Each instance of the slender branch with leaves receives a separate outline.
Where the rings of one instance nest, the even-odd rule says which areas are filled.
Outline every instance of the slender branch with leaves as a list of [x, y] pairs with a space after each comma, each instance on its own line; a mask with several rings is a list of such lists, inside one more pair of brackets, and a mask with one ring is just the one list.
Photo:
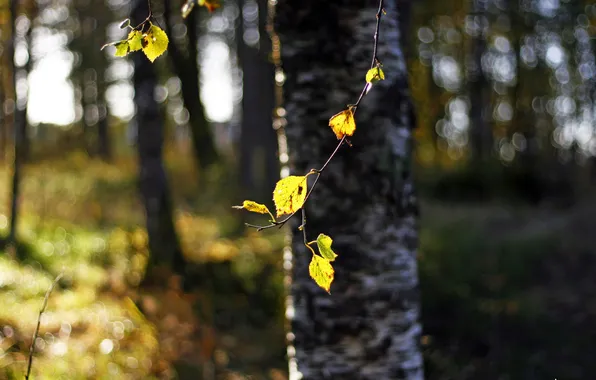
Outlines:
[[[324, 234], [319, 234], [316, 240], [308, 241], [306, 229], [307, 219], [305, 205], [316, 186], [321, 176], [342, 146], [351, 144], [348, 138], [352, 136], [356, 129], [355, 115], [360, 103], [375, 83], [385, 78], [381, 62], [377, 55], [381, 19], [384, 14], [384, 0], [380, 0], [376, 16], [376, 25], [373, 40], [373, 54], [370, 68], [365, 76], [365, 84], [355, 104], [348, 104], [346, 109], [332, 116], [329, 121], [329, 125], [339, 141], [337, 145], [325, 163], [319, 169], [312, 169], [303, 176], [290, 175], [278, 181], [273, 192], [273, 199], [276, 210], [276, 218], [266, 206], [253, 201], [245, 200], [242, 205], [233, 207], [270, 216], [269, 224], [261, 225], [247, 224], [248, 227], [254, 228], [259, 231], [275, 227], [281, 228], [294, 216], [301, 210], [302, 222], [298, 228], [302, 231], [304, 244], [313, 254], [309, 269], [310, 275], [319, 286], [328, 292], [334, 279], [334, 270], [331, 263], [338, 256], [331, 248], [332, 238]], [[314, 182], [308, 188], [308, 176], [314, 176]], [[316, 243], [318, 254], [313, 247]]]
[[[166, 51], [169, 43], [169, 39], [167, 35], [160, 26], [151, 9], [151, 0], [148, 1], [149, 14], [144, 20], [134, 27], [131, 24], [131, 20], [127, 18], [119, 24], [121, 29], [129, 28], [130, 31], [126, 39], [108, 43], [102, 46], [102, 50], [110, 45], [116, 48], [114, 55], [118, 57], [123, 57], [128, 55], [129, 53], [141, 50], [152, 63]], [[219, 0], [187, 0], [181, 8], [182, 17], [186, 18], [197, 4], [206, 7], [211, 13], [220, 6]]]
[[[385, 79], [382, 64], [377, 55], [381, 19], [384, 12], [384, 0], [380, 0], [376, 16], [376, 25], [373, 37], [373, 51], [371, 65], [365, 76], [365, 84], [355, 104], [348, 104], [346, 109], [332, 116], [329, 121], [329, 125], [339, 141], [337, 145], [325, 163], [319, 169], [312, 169], [303, 176], [290, 175], [278, 181], [273, 192], [273, 199], [276, 209], [276, 216], [265, 205], [249, 200], [244, 201], [242, 205], [233, 207], [253, 212], [270, 215], [269, 224], [263, 225], [246, 224], [260, 231], [275, 227], [281, 228], [294, 216], [301, 210], [302, 222], [299, 228], [303, 234], [304, 245], [310, 250], [313, 255], [309, 268], [310, 274], [317, 284], [328, 292], [334, 279], [334, 270], [331, 264], [337, 256], [331, 247], [332, 241], [331, 237], [320, 233], [315, 241], [308, 241], [306, 229], [307, 219], [305, 205], [316, 186], [321, 176], [342, 146], [351, 144], [348, 138], [354, 135], [356, 129], [355, 114], [362, 100], [370, 90], [374, 83]], [[106, 44], [102, 48], [113, 45], [116, 49], [115, 56], [125, 56], [130, 52], [142, 50], [149, 60], [153, 61], [167, 50], [169, 40], [167, 35], [159, 26], [151, 10], [150, 0], [148, 0], [149, 6], [149, 16], [134, 28], [130, 24], [130, 19], [125, 20], [119, 25], [122, 29], [130, 27], [130, 31], [126, 39]], [[204, 6], [212, 13], [219, 5], [219, 0], [186, 0], [181, 9], [182, 16], [187, 17], [196, 5]], [[314, 176], [314, 180], [309, 189], [308, 182], [308, 176]], [[313, 248], [316, 243], [319, 254]]]

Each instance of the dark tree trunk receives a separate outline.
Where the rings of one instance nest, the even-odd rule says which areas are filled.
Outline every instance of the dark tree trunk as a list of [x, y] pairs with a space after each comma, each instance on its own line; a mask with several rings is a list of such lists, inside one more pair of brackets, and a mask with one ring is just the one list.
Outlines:
[[[488, 82], [482, 67], [482, 57], [486, 50], [486, 37], [483, 30], [484, 24], [480, 23], [481, 28], [477, 35], [473, 38], [472, 45], [472, 56], [475, 70], [472, 74], [470, 88], [470, 99], [471, 105], [470, 116], [471, 120], [470, 127], [470, 148], [472, 152], [471, 159], [473, 164], [480, 164], [489, 160], [492, 152], [493, 138], [491, 126], [488, 122], [487, 110], [489, 103], [489, 97], [487, 96]], [[480, 21], [485, 19], [486, 15], [487, 0], [472, 0], [473, 14], [476, 19]]]
[[4, 161], [6, 156], [6, 152], [8, 136], [6, 116], [4, 111], [5, 97], [5, 93], [3, 76], [2, 69], [0, 69], [0, 106], [1, 104], [0, 111], [0, 162]]
[[[218, 156], [210, 126], [206, 118], [204, 108], [200, 98], [199, 68], [197, 60], [198, 54], [197, 38], [198, 32], [197, 18], [199, 11], [195, 9], [186, 19], [187, 32], [186, 55], [182, 50], [173, 37], [168, 48], [168, 52], [173, 70], [181, 81], [181, 91], [184, 104], [189, 113], [189, 124], [191, 132], [191, 137], [196, 159], [200, 168], [206, 168], [217, 161]], [[164, 0], [164, 13], [165, 25], [167, 33], [172, 36], [172, 29], [171, 0]], [[175, 11], [179, 13], [179, 7]]]
[[109, 161], [112, 156], [112, 152], [111, 141], [109, 131], [109, 125], [107, 115], [107, 106], [105, 100], [105, 83], [99, 83], [104, 81], [104, 78], [98, 78], [98, 89], [99, 95], [97, 104], [99, 116], [98, 125], [98, 151], [101, 158], [105, 161]]
[[[292, 305], [287, 312], [291, 316], [297, 367], [305, 379], [379, 380], [386, 379], [423, 379], [423, 364], [419, 344], [421, 329], [416, 253], [418, 208], [413, 186], [412, 163], [412, 115], [396, 0], [385, 0], [386, 13], [382, 20], [378, 56], [384, 66], [386, 80], [375, 85], [358, 109], [357, 119], [358, 129], [351, 140], [353, 147], [343, 147], [324, 173], [306, 207], [308, 239], [312, 240], [321, 232], [334, 238], [334, 247], [339, 256], [334, 263], [335, 279], [330, 295], [319, 289], [309, 276], [308, 267], [311, 255], [303, 244], [302, 233], [293, 226], [293, 281], [291, 287]], [[337, 143], [327, 124], [330, 116], [344, 109], [358, 98], [372, 55], [376, 8], [370, 2], [363, 0], [342, 0], [323, 2], [316, 0], [287, 0], [278, 3], [276, 27], [281, 39], [282, 58], [286, 75], [287, 137], [293, 172], [301, 174], [322, 165]]]
[[[276, 157], [277, 147], [277, 139], [276, 134], [272, 127], [272, 116], [274, 100], [274, 67], [268, 58], [271, 51], [271, 42], [266, 30], [267, 14], [267, 0], [258, 0], [258, 21], [251, 25], [245, 23], [241, 14], [237, 28], [237, 46], [239, 59], [243, 74], [242, 120], [241, 129], [239, 163], [241, 187], [244, 196], [251, 199], [259, 199], [264, 197], [270, 197], [271, 190], [274, 186], [279, 176], [279, 162]], [[244, 41], [243, 34], [249, 28], [258, 29], [260, 37], [258, 43], [251, 46]], [[244, 0], [239, 0], [238, 5], [242, 12]]]
[[[107, 88], [106, 77], [107, 60], [104, 52], [96, 49], [97, 59], [100, 63], [97, 67], [96, 89], [97, 89], [96, 101], [95, 101], [98, 115], [97, 128], [97, 147], [99, 156], [105, 161], [109, 161], [112, 157], [112, 145], [109, 131], [108, 114], [107, 106], [105, 97]], [[96, 29], [94, 35], [96, 40], [102, 39], [106, 36], [105, 23], [100, 18], [96, 21], [100, 29]], [[97, 46], [101, 43], [99, 40]]]
[[10, 5], [11, 29], [11, 35], [7, 51], [8, 61], [12, 79], [12, 91], [14, 104], [13, 119], [13, 126], [12, 130], [14, 143], [10, 206], [11, 214], [9, 233], [7, 241], [10, 246], [16, 248], [16, 230], [18, 225], [19, 209], [18, 210], [20, 191], [21, 163], [23, 158], [23, 152], [26, 124], [25, 114], [21, 108], [24, 106], [19, 104], [17, 93], [17, 68], [14, 62], [15, 49], [17, 40], [16, 27], [16, 22], [18, 7], [18, 0], [11, 0]]
[[[157, 83], [156, 73], [154, 67], [143, 54], [132, 54], [134, 66], [134, 76], [133, 80], [135, 92], [134, 100], [137, 110], [136, 118], [139, 165], [139, 186], [146, 214], [146, 223], [149, 242], [150, 257], [145, 284], [155, 281], [163, 280], [162, 274], [167, 275], [172, 269], [176, 272], [182, 273], [184, 268], [184, 260], [172, 218], [173, 212], [166, 174], [162, 161], [162, 156], [164, 136], [164, 119], [160, 108], [155, 99], [154, 94]], [[149, 13], [146, 0], [136, 0], [132, 9], [131, 20], [135, 21], [144, 19]]]

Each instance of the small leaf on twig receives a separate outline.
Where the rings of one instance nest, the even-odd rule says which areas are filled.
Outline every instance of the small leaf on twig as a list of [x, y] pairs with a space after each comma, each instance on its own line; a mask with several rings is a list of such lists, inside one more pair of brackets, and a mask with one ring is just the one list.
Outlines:
[[134, 30], [129, 33], [128, 37], [129, 51], [132, 52], [140, 50], [143, 48], [142, 43], [142, 38], [143, 36], [141, 32], [137, 30]]
[[366, 82], [372, 84], [385, 79], [385, 75], [379, 64], [377, 64], [377, 66], [370, 69], [368, 71], [366, 75]]
[[331, 245], [333, 241], [332, 238], [324, 234], [319, 234], [316, 241], [321, 256], [329, 261], [334, 261], [338, 255], [331, 249]]
[[150, 27], [146, 34], [143, 36], [142, 43], [142, 49], [148, 59], [152, 62], [158, 57], [164, 53], [167, 49], [169, 41], [167, 34], [160, 28], [154, 24], [150, 23]]
[[312, 259], [309, 265], [309, 273], [311, 277], [317, 284], [319, 286], [329, 293], [330, 293], [330, 286], [334, 279], [334, 270], [332, 266], [328, 260], [313, 253]]
[[123, 29], [129, 26], [130, 26], [130, 19], [128, 18], [121, 22], [121, 24], [119, 26], [120, 29]]
[[307, 176], [289, 176], [278, 181], [273, 193], [273, 198], [276, 208], [278, 217], [285, 214], [290, 214], [295, 212], [303, 206], [307, 192]]
[[123, 57], [127, 55], [130, 50], [130, 47], [128, 41], [124, 40], [119, 42], [114, 45], [116, 48], [116, 52], [113, 54], [117, 57]]
[[345, 136], [351, 136], [355, 133], [356, 126], [353, 109], [351, 107], [331, 117], [329, 121], [329, 125], [335, 134], [338, 140], [342, 139]]
[[274, 221], [275, 219], [269, 210], [266, 205], [260, 204], [256, 202], [248, 200], [245, 200], [241, 206], [233, 206], [233, 208], [238, 209], [244, 209], [248, 211], [263, 214], [269, 214], [272, 218]]

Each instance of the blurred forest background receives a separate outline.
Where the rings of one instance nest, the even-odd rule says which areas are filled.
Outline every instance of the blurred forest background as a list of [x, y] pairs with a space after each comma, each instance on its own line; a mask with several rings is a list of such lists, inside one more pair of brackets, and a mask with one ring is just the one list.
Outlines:
[[[270, 203], [272, 188], [288, 155], [277, 156], [277, 146], [284, 124], [280, 90], [284, 76], [271, 62], [279, 46], [271, 43], [267, 28], [267, 0], [227, 0], [211, 15], [201, 7], [183, 21], [180, 0], [153, 0], [153, 11], [171, 39], [167, 54], [152, 65], [139, 53], [129, 59], [114, 58], [112, 49], [99, 50], [104, 43], [124, 37], [119, 22], [132, 15], [134, 25], [148, 15], [147, 5], [123, 0], [0, 0], [0, 357], [0, 379], [22, 378], [43, 295], [57, 274], [65, 273], [50, 298], [37, 341], [33, 373], [37, 379], [137, 379], [160, 378], [201, 379], [286, 379], [283, 246], [284, 234], [272, 230], [260, 233], [243, 228], [246, 216], [230, 208], [247, 198]], [[422, 340], [427, 379], [591, 379], [596, 371], [593, 355], [596, 345], [596, 243], [593, 232], [596, 172], [596, 4], [589, 0], [427, 0], [411, 3], [413, 16], [404, 27], [412, 95], [417, 109], [416, 166], [422, 211], [419, 253], [424, 335]], [[155, 88], [155, 97], [142, 96], [146, 87]]]

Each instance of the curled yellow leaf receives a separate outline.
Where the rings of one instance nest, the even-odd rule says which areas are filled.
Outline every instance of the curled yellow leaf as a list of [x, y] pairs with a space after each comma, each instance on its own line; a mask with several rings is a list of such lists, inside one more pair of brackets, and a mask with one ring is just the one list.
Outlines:
[[333, 251], [331, 247], [332, 243], [332, 238], [324, 234], [319, 234], [316, 241], [321, 256], [329, 261], [334, 261], [338, 255]]
[[334, 279], [334, 270], [332, 266], [328, 260], [324, 258], [317, 255], [313, 255], [311, 261], [309, 265], [309, 273], [311, 277], [316, 282], [318, 286], [322, 288], [330, 294], [330, 286]]
[[277, 215], [278, 217], [285, 214], [290, 214], [296, 212], [303, 206], [307, 192], [307, 176], [289, 176], [278, 181], [273, 193], [273, 200], [276, 207]]
[[263, 214], [271, 214], [269, 210], [266, 205], [260, 204], [256, 202], [248, 200], [244, 200], [242, 205], [238, 206], [233, 206], [233, 208], [238, 209], [244, 209], [250, 212], [253, 212]]
[[351, 136], [355, 133], [356, 126], [353, 109], [351, 107], [331, 117], [329, 121], [329, 125], [336, 136], [338, 140], [343, 138], [345, 136]]

